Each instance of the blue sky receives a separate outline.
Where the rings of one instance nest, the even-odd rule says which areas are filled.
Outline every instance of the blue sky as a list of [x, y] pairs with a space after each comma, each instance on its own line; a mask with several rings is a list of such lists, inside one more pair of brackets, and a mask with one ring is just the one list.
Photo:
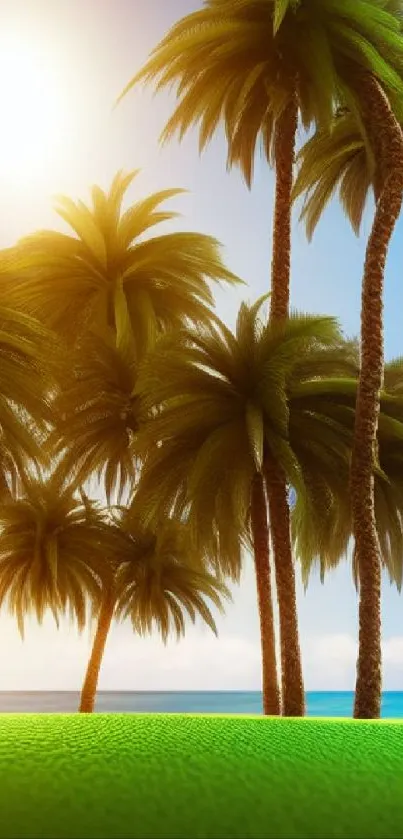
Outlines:
[[[39, 48], [43, 68], [51, 79], [57, 97], [59, 142], [44, 148], [35, 116], [23, 128], [41, 153], [23, 179], [7, 161], [0, 136], [0, 247], [12, 244], [18, 236], [48, 225], [64, 228], [52, 211], [52, 197], [59, 192], [86, 199], [91, 183], [107, 187], [118, 169], [141, 169], [128, 199], [173, 186], [190, 190], [170, 203], [183, 214], [174, 227], [211, 233], [222, 242], [227, 265], [248, 283], [248, 288], [234, 291], [225, 288], [216, 294], [219, 315], [232, 326], [241, 297], [251, 300], [268, 290], [273, 200], [273, 176], [264, 160], [257, 157], [253, 189], [249, 192], [237, 171], [227, 174], [225, 139], [220, 132], [200, 159], [196, 133], [191, 131], [180, 146], [176, 141], [160, 150], [157, 139], [172, 106], [172, 95], [153, 96], [151, 90], [132, 91], [115, 112], [111, 106], [125, 84], [143, 63], [152, 47], [178, 18], [202, 5], [194, 0], [148, 0], [147, 4], [124, 0], [72, 0], [68, 3], [55, 3], [51, 0], [2, 0], [0, 26], [26, 45]], [[137, 639], [128, 625], [114, 626], [108, 643], [99, 685], [100, 689], [258, 689], [260, 685], [259, 637], [252, 561], [248, 562], [225, 618], [218, 618], [219, 640], [203, 626], [190, 627], [185, 640], [164, 647], [157, 637]], [[299, 310], [337, 315], [348, 336], [359, 332], [360, 289], [366, 236], [371, 224], [371, 207], [367, 211], [361, 239], [355, 238], [335, 200], [325, 215], [310, 246], [302, 229], [294, 219], [292, 270], [292, 306]], [[305, 595], [298, 579], [298, 597], [302, 651], [307, 690], [354, 689], [358, 605], [349, 562], [344, 562], [322, 585], [314, 573]], [[25, 642], [20, 641], [13, 619], [4, 612], [0, 616], [0, 635], [3, 639], [0, 672], [0, 690], [27, 689], [78, 689], [91, 642], [89, 630], [80, 639], [74, 628], [64, 622], [58, 632], [50, 618], [40, 627], [28, 620]], [[383, 595], [384, 689], [403, 689], [401, 662], [403, 658], [403, 622], [400, 596], [385, 580]], [[394, 235], [387, 268], [385, 300], [385, 347], [387, 359], [402, 353], [400, 276], [403, 224], [401, 220]]]

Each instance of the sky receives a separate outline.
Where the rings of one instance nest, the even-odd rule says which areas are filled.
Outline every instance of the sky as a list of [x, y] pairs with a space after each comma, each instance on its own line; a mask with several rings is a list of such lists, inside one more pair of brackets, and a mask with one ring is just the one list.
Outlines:
[[[196, 132], [192, 130], [182, 142], [159, 148], [158, 137], [175, 101], [172, 94], [153, 95], [152, 89], [136, 89], [114, 110], [113, 105], [121, 90], [145, 61], [150, 51], [176, 20], [202, 5], [194, 0], [150, 0], [146, 3], [124, 0], [0, 0], [0, 102], [2, 121], [0, 136], [0, 248], [12, 245], [19, 237], [40, 228], [65, 229], [51, 207], [54, 195], [63, 194], [87, 200], [92, 183], [107, 189], [117, 170], [141, 170], [128, 194], [129, 202], [160, 189], [179, 186], [189, 191], [169, 203], [183, 215], [174, 228], [209, 233], [221, 240], [226, 264], [247, 282], [247, 288], [221, 289], [216, 295], [219, 316], [232, 326], [242, 298], [252, 301], [269, 289], [274, 178], [263, 158], [257, 157], [253, 187], [249, 192], [238, 171], [226, 172], [226, 140], [220, 131], [200, 158]], [[252, 560], [246, 558], [243, 576], [224, 617], [217, 616], [218, 640], [201, 623], [189, 628], [184, 640], [163, 645], [156, 636], [139, 640], [128, 623], [112, 626], [99, 681], [100, 690], [258, 690], [261, 686], [258, 618]], [[295, 212], [293, 231], [291, 306], [300, 311], [337, 315], [347, 336], [359, 333], [360, 291], [366, 239], [371, 223], [372, 207], [368, 206], [361, 237], [356, 239], [335, 199], [320, 222], [312, 243], [308, 244]], [[321, 583], [314, 572], [305, 594], [297, 571], [298, 610], [305, 684], [308, 690], [354, 690], [357, 643], [357, 596], [352, 581], [351, 564], [347, 559]], [[27, 621], [25, 641], [21, 641], [13, 618], [3, 610], [0, 615], [0, 690], [79, 690], [90, 648], [91, 626], [81, 635], [66, 621], [57, 630], [50, 616], [40, 628], [32, 618]], [[403, 690], [403, 621], [401, 597], [386, 579], [383, 588], [384, 690]], [[394, 233], [387, 266], [385, 296], [385, 350], [388, 360], [403, 352], [400, 281], [403, 219]]]

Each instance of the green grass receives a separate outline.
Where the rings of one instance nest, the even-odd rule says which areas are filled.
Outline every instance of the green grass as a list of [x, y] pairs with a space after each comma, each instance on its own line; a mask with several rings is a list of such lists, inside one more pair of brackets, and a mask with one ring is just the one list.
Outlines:
[[9, 839], [32, 837], [59, 839], [108, 839], [124, 837], [185, 839], [220, 839], [258, 837], [325, 839], [332, 837], [372, 839], [403, 837], [403, 722], [355, 722], [347, 720], [286, 720], [239, 716], [144, 715], [1, 715], [0, 720], [0, 838]]

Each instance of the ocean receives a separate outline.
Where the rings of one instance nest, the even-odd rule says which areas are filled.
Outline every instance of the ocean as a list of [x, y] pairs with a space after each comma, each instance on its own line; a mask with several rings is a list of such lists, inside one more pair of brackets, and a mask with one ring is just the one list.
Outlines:
[[[100, 713], [205, 713], [262, 714], [262, 698], [260, 692], [188, 691], [149, 692], [145, 691], [100, 691], [97, 696], [96, 711]], [[79, 692], [9, 692], [1, 691], [0, 696], [0, 713], [16, 712], [21, 713], [60, 713], [77, 711], [79, 699]], [[352, 717], [354, 692], [307, 692], [307, 716], [324, 717]], [[382, 718], [403, 718], [403, 692], [384, 692], [382, 704]]]

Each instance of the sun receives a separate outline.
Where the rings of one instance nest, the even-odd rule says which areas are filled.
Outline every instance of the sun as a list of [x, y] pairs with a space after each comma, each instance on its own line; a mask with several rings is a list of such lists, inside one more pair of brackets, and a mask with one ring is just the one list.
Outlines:
[[42, 46], [33, 44], [16, 34], [7, 33], [0, 35], [0, 111], [1, 115], [0, 136], [0, 178], [14, 181], [25, 180], [31, 176], [36, 177], [46, 173], [47, 168], [55, 158], [60, 156], [60, 150], [65, 139], [66, 129], [62, 95], [58, 77], [50, 56]]

